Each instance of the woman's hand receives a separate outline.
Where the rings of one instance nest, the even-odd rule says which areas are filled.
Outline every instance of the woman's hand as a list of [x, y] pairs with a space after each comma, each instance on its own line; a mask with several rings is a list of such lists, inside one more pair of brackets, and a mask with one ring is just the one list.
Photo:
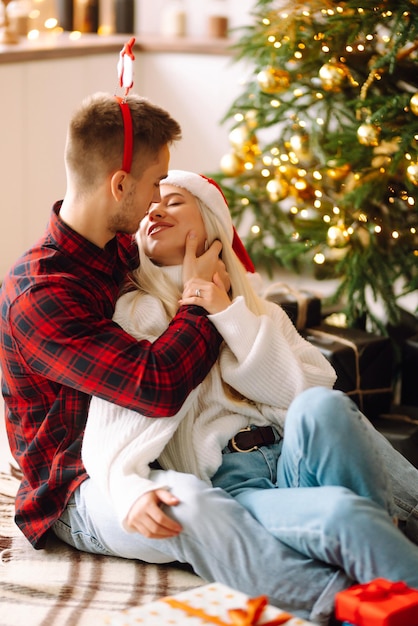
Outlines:
[[227, 292], [223, 281], [217, 272], [213, 277], [213, 281], [205, 281], [201, 279], [193, 278], [185, 284], [182, 297], [179, 301], [179, 305], [188, 305], [192, 304], [200, 306], [206, 309], [209, 314], [216, 314], [226, 309], [232, 303]]

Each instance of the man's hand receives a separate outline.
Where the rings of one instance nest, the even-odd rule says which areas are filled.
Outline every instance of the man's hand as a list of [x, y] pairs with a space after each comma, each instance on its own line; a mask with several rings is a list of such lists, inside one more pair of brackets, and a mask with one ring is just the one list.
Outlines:
[[157, 489], [157, 490], [145, 493], [133, 504], [126, 518], [126, 525], [132, 530], [141, 534], [145, 537], [153, 539], [162, 539], [172, 537], [178, 535], [182, 530], [181, 526], [161, 509], [161, 505], [172, 506], [179, 504], [179, 500], [166, 489]]
[[215, 274], [219, 275], [224, 285], [226, 291], [229, 291], [230, 285], [229, 277], [226, 271], [224, 263], [219, 257], [222, 247], [221, 242], [217, 240], [213, 242], [211, 246], [199, 257], [196, 256], [198, 241], [195, 233], [192, 230], [186, 237], [185, 254], [183, 264], [183, 283], [185, 284], [192, 279], [201, 279], [211, 282]]

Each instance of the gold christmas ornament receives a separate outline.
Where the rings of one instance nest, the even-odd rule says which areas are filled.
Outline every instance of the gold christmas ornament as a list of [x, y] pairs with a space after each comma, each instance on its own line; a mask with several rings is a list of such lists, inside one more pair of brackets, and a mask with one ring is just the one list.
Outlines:
[[292, 195], [305, 201], [306, 202], [311, 202], [315, 200], [315, 191], [313, 187], [307, 182], [305, 178], [294, 178], [291, 182]]
[[340, 224], [338, 225], [334, 225], [329, 228], [327, 232], [327, 242], [330, 247], [335, 248], [339, 248], [343, 247], [348, 243], [349, 237], [346, 229], [344, 225]]
[[416, 186], [418, 186], [418, 162], [411, 162], [406, 171], [408, 180]]
[[364, 123], [359, 126], [357, 131], [357, 135], [359, 143], [366, 146], [379, 146], [379, 141], [381, 129], [379, 127], [369, 123]]
[[253, 134], [241, 146], [235, 146], [236, 155], [247, 163], [255, 164], [257, 157], [259, 157], [261, 153], [257, 139]]
[[417, 116], [418, 116], [418, 93], [416, 93], [411, 97], [410, 102], [410, 108], [413, 114]]
[[257, 138], [255, 134], [251, 134], [250, 130], [246, 124], [242, 124], [231, 131], [229, 135], [229, 140], [237, 156], [243, 160], [254, 164], [257, 156], [261, 154]]
[[343, 64], [334, 62], [330, 62], [325, 64], [320, 68], [319, 73], [319, 77], [321, 81], [323, 89], [326, 91], [340, 91], [347, 77], [347, 69]]
[[290, 74], [285, 70], [270, 67], [259, 72], [257, 76], [257, 81], [261, 90], [265, 93], [272, 94], [281, 92], [289, 88], [290, 82]]
[[339, 181], [344, 179], [350, 173], [351, 169], [349, 164], [335, 165], [333, 161], [328, 161], [328, 168], [326, 172], [329, 178], [335, 181]]
[[305, 133], [296, 133], [291, 136], [288, 142], [286, 142], [286, 148], [290, 151], [294, 153], [298, 160], [305, 161], [310, 161], [312, 158], [312, 154], [309, 149], [309, 135]]
[[287, 181], [283, 177], [279, 178], [275, 178], [268, 181], [266, 188], [269, 198], [271, 202], [277, 202], [287, 197], [289, 188]]
[[250, 110], [246, 112], [245, 116], [245, 120], [247, 124], [248, 128], [252, 129], [252, 130], [256, 129], [258, 125], [257, 120], [257, 110]]
[[240, 148], [248, 141], [250, 133], [248, 128], [246, 125], [242, 125], [235, 128], [230, 132], [229, 136], [229, 140], [232, 146], [236, 148]]
[[236, 154], [231, 152], [226, 154], [221, 158], [220, 165], [221, 171], [227, 176], [233, 177], [239, 175], [243, 173], [245, 169], [243, 160]]
[[395, 137], [390, 141], [386, 141], [384, 140], [378, 143], [380, 144], [372, 151], [374, 155], [371, 163], [374, 168], [380, 168], [385, 169], [389, 167], [392, 161], [392, 155], [398, 151], [400, 141], [399, 137]]

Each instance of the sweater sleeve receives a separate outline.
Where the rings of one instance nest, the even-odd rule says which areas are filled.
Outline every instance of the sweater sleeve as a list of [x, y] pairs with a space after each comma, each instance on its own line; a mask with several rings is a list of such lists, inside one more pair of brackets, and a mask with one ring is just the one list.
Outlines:
[[171, 439], [189, 404], [193, 400], [194, 392], [185, 406], [177, 415], [166, 419], [146, 417], [137, 413], [96, 397], [92, 398], [82, 446], [82, 459], [88, 473], [112, 504], [122, 525], [131, 507], [140, 496], [149, 491], [163, 487], [163, 485], [156, 485], [149, 479], [150, 471], [149, 463], [157, 459], [167, 443]]
[[267, 315], [255, 315], [248, 309], [241, 295], [225, 310], [209, 317], [227, 343], [219, 357], [223, 380], [251, 401], [286, 409], [294, 398], [304, 389], [314, 386], [332, 387], [336, 378], [334, 369], [318, 349], [301, 337], [283, 310], [275, 304], [266, 302]]
[[[149, 463], [157, 459], [174, 433], [195, 395], [193, 390], [177, 414], [169, 418], [149, 417], [95, 396], [91, 399], [88, 417], [83, 439], [82, 459], [88, 473], [110, 501], [122, 526], [127, 530], [125, 519], [134, 502], [145, 493], [164, 486], [154, 484], [149, 478], [150, 472]], [[140, 297], [133, 293], [124, 295], [118, 302], [114, 318], [123, 328], [138, 340], [146, 338], [150, 341], [154, 341], [164, 329], [167, 323], [163, 309], [155, 299], [144, 295]]]

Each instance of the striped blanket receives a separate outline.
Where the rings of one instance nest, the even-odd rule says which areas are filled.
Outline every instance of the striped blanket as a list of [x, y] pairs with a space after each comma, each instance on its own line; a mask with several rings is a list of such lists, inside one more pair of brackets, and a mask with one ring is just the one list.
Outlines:
[[0, 472], [0, 626], [92, 626], [105, 625], [112, 616], [125, 609], [144, 604], [168, 595], [173, 595], [202, 584], [202, 580], [188, 570], [175, 566], [156, 566], [123, 559], [93, 555], [79, 552], [51, 537], [45, 550], [35, 551], [13, 523], [14, 498], [18, 485], [18, 479], [12, 475]]

